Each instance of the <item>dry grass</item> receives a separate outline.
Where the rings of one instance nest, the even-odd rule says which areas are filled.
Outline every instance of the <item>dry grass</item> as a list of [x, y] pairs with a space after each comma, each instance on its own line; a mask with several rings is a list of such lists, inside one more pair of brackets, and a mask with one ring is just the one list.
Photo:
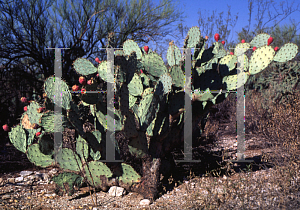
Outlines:
[[[259, 168], [255, 163], [238, 167], [239, 172], [234, 168], [234, 164], [228, 162], [207, 172], [204, 176], [194, 176], [190, 177], [188, 184], [184, 185], [188, 194], [182, 199], [186, 199], [185, 205], [180, 207], [182, 209], [282, 209], [300, 209], [300, 160], [299, 155], [300, 143], [299, 139], [300, 117], [300, 93], [296, 91], [291, 101], [285, 101], [281, 106], [270, 102], [268, 110], [264, 110], [261, 105], [263, 100], [259, 93], [252, 91], [252, 93], [246, 96], [246, 133], [250, 133], [267, 138], [271, 143], [270, 147], [272, 152], [262, 155]], [[218, 120], [227, 118], [232, 124], [236, 123], [233, 114], [236, 109], [236, 103], [233, 97], [216, 106], [220, 111], [212, 115], [208, 124], [216, 124]], [[226, 159], [224, 151], [222, 160]], [[168, 209], [167, 203], [164, 208]], [[231, 117], [228, 118], [228, 113]]]

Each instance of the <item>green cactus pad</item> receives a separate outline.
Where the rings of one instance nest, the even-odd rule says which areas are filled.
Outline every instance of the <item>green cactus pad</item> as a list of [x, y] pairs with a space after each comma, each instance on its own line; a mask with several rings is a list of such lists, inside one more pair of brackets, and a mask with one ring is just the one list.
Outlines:
[[[72, 99], [71, 93], [70, 93], [68, 85], [60, 78], [51, 76], [52, 77], [47, 78], [47, 79], [44, 84], [44, 91], [49, 99], [58, 106], [59, 106], [65, 109], [70, 109], [70, 102]], [[59, 87], [60, 86], [60, 89], [57, 89], [58, 87], [56, 87], [57, 83]]]
[[59, 151], [58, 155], [57, 160], [61, 168], [68, 170], [76, 171], [80, 171], [82, 167], [82, 163], [79, 157], [75, 153], [75, 152], [68, 148], [64, 148], [61, 150], [61, 154]]
[[52, 159], [51, 155], [46, 155], [41, 152], [39, 148], [39, 144], [35, 143], [35, 144], [30, 145], [27, 150], [26, 153], [27, 156], [29, 161], [33, 163], [37, 166], [39, 166], [45, 168], [45, 167], [54, 166], [55, 163], [54, 159]]
[[[115, 72], [111, 72], [111, 74], [107, 74], [107, 68], [108, 62], [106, 61], [102, 61], [98, 66], [97, 70], [100, 78], [104, 81], [106, 82], [113, 83], [114, 83], [114, 73]], [[114, 71], [114, 67], [113, 70]]]
[[170, 74], [172, 78], [173, 84], [175, 87], [179, 87], [183, 88], [184, 86], [184, 81], [185, 77], [180, 67], [178, 66], [173, 66], [172, 65]]
[[97, 72], [97, 68], [88, 60], [83, 58], [78, 58], [73, 62], [73, 66], [77, 73], [81, 75], [88, 75], [93, 74]]
[[[67, 192], [69, 196], [73, 195], [74, 193], [74, 185], [78, 187], [80, 187], [81, 186], [83, 181], [83, 177], [74, 173], [66, 172], [53, 176], [49, 181], [49, 182], [52, 181], [56, 183], [59, 188], [63, 189], [66, 194]], [[65, 185], [66, 183], [68, 186], [67, 188]]]
[[[41, 123], [40, 123], [43, 128], [44, 128], [45, 132], [62, 132], [62, 129], [67, 126], [68, 121], [66, 117], [64, 115], [60, 114], [54, 114], [53, 110], [43, 114], [41, 118]], [[62, 124], [64, 126], [62, 127], [59, 126], [59, 122], [62, 121]]]
[[214, 98], [214, 95], [211, 93], [209, 88], [208, 88], [204, 91], [202, 91], [199, 89], [194, 90], [193, 100], [204, 101], [206, 101], [210, 100]]
[[190, 28], [190, 30], [189, 31], [186, 40], [187, 38], [187, 48], [195, 48], [198, 43], [199, 42], [201, 37], [201, 33], [199, 27], [195, 27], [197, 26]]
[[286, 62], [292, 59], [297, 55], [298, 51], [298, 46], [296, 44], [292, 43], [287, 43], [281, 47], [279, 51], [275, 55], [273, 60], [279, 62]]
[[249, 69], [249, 73], [252, 75], [256, 74], [260, 72], [266, 68], [272, 61], [274, 57], [275, 53], [274, 49], [270, 46], [265, 45], [265, 46], [258, 48], [254, 51], [250, 59]]
[[[108, 130], [113, 132], [115, 128], [115, 131], [119, 131], [122, 130], [122, 125], [120, 111], [114, 110], [116, 111], [112, 111], [116, 114], [114, 114], [114, 118], [109, 115], [106, 115], [101, 112], [102, 111], [97, 111], [96, 114], [97, 118], [100, 123], [104, 128], [105, 130], [109, 129]], [[108, 124], [113, 125], [115, 126], [113, 127], [109, 127], [108, 129]]]
[[86, 165], [84, 167], [84, 171], [87, 178], [88, 183], [96, 188], [100, 188], [103, 189], [107, 187], [107, 183], [109, 178], [111, 178], [113, 174], [112, 173], [111, 171], [104, 163], [95, 161], [91, 161]]
[[172, 43], [171, 45], [170, 43], [167, 53], [167, 57], [168, 63], [171, 67], [177, 65], [179, 65], [179, 61], [181, 60], [181, 56], [182, 56], [180, 51], [177, 46]]
[[89, 148], [88, 144], [85, 139], [84, 139], [80, 136], [79, 135], [76, 139], [76, 149], [77, 155], [78, 153], [81, 158], [81, 160], [86, 161], [88, 157], [89, 153]]
[[260, 33], [262, 34], [259, 34], [253, 38], [253, 39], [250, 43], [251, 48], [255, 47], [259, 48], [268, 44], [268, 40], [270, 37], [270, 35], [265, 33]]
[[134, 156], [138, 158], [142, 158], [146, 156], [148, 154], [148, 150], [147, 139], [145, 133], [139, 130], [138, 135], [139, 136], [131, 138], [128, 143], [129, 152]]
[[251, 47], [250, 43], [238, 43], [235, 48], [234, 50], [234, 54], [235, 56], [239, 56], [243, 54]]
[[222, 77], [227, 76], [231, 70], [233, 70], [236, 66], [236, 64], [235, 64], [237, 61], [237, 56], [233, 55], [226, 55], [226, 56], [222, 58], [219, 62], [219, 72], [221, 76]]
[[223, 78], [223, 83], [226, 83], [226, 89], [229, 91], [234, 90], [240, 87], [245, 84], [249, 77], [249, 76], [246, 72], [242, 72], [237, 75], [233, 75], [227, 76]]
[[[155, 108], [152, 103], [155, 99], [154, 98], [154, 94], [147, 94], [140, 102], [140, 103], [138, 107], [138, 116], [140, 123], [141, 127], [142, 127], [151, 122], [148, 122], [150, 118], [152, 118], [155, 113]], [[148, 126], [144, 128], [146, 129]]]
[[127, 188], [129, 186], [133, 185], [135, 183], [140, 181], [141, 180], [141, 176], [129, 165], [125, 163], [121, 163], [122, 171], [123, 171], [122, 176], [119, 176], [118, 179], [120, 186], [123, 186]]
[[138, 74], [134, 73], [134, 75], [129, 84], [128, 85], [128, 89], [130, 94], [134, 96], [141, 96], [143, 92], [143, 85], [141, 80]]
[[137, 43], [132, 40], [126, 40], [123, 44], [123, 51], [125, 55], [130, 56], [131, 54], [131, 53], [135, 52], [137, 57], [137, 59], [141, 59], [142, 57], [142, 53]]
[[131, 138], [136, 137], [138, 136], [138, 132], [136, 128], [136, 125], [135, 120], [136, 122], [135, 115], [132, 113], [131, 113], [126, 117], [124, 125], [124, 131], [127, 138]]
[[124, 56], [125, 55], [123, 51], [124, 50], [115, 50], [114, 53], [115, 56]]
[[20, 151], [24, 153], [26, 152], [27, 146], [27, 139], [25, 130], [19, 125], [16, 125], [18, 126], [12, 128], [10, 132], [8, 133], [9, 135], [10, 142]]
[[158, 82], [155, 87], [155, 90], [154, 94], [159, 95], [163, 95], [167, 94], [171, 91], [172, 85], [172, 78], [169, 74], [165, 74], [161, 76]]
[[142, 98], [145, 98], [147, 95], [155, 93], [154, 92], [154, 88], [146, 88], [143, 93], [142, 96]]
[[[101, 159], [101, 152], [99, 151], [95, 151], [95, 153], [93, 148], [90, 148], [90, 155], [93, 159], [94, 160], [96, 161]], [[100, 144], [102, 139], [101, 134], [101, 132], [99, 131], [93, 131], [92, 133], [95, 138], [96, 138], [98, 143]], [[91, 143], [92, 147], [97, 148], [93, 146], [94, 145], [92, 144]]]
[[149, 87], [150, 85], [149, 81], [150, 83], [150, 81], [149, 77], [145, 74], [143, 73], [139, 75], [141, 76], [140, 77], [142, 82], [144, 86]]
[[29, 120], [31, 124], [39, 124], [39, 121], [42, 115], [42, 113], [38, 113], [38, 109], [42, 107], [36, 102], [35, 101], [31, 101], [29, 106], [27, 106], [27, 112], [26, 112], [28, 116]]
[[218, 42], [215, 42], [213, 43], [214, 47], [212, 53], [214, 54], [214, 58], [218, 58], [217, 59], [224, 57], [226, 54], [226, 50], [224, 49], [224, 45], [222, 43]]
[[153, 53], [143, 56], [142, 63], [143, 67], [144, 65], [144, 70], [147, 72], [151, 75], [155, 77], [159, 77], [164, 74], [167, 73], [167, 69], [162, 58], [156, 53]]
[[38, 140], [39, 148], [42, 154], [43, 153], [45, 155], [50, 155], [50, 156], [54, 154], [54, 141], [49, 134], [45, 134], [47, 135], [44, 135]]

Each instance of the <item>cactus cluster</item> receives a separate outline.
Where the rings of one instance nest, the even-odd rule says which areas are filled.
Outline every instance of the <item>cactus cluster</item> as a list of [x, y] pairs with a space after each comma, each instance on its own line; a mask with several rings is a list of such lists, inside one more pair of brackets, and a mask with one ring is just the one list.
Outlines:
[[[97, 188], [106, 189], [111, 184], [110, 180], [114, 177], [117, 185], [129, 187], [140, 182], [149, 172], [137, 173], [133, 166], [123, 163], [113, 170], [108, 164], [99, 162], [105, 158], [105, 143], [111, 139], [105, 139], [105, 132], [109, 131], [123, 134], [123, 139], [128, 139], [127, 147], [129, 154], [137, 158], [160, 158], [176, 146], [168, 136], [175, 136], [183, 128], [184, 119], [185, 83], [185, 60], [185, 56], [173, 42], [170, 43], [167, 55], [169, 69], [165, 66], [161, 57], [146, 46], [140, 48], [137, 43], [132, 40], [126, 40], [123, 45], [123, 50], [117, 50], [114, 54], [115, 63], [114, 70], [115, 77], [107, 74], [108, 61], [99, 61], [96, 68], [89, 60], [82, 58], [77, 58], [72, 65], [80, 76], [78, 85], [69, 88], [68, 84], [60, 78], [52, 76], [46, 79], [44, 84], [45, 100], [42, 106], [35, 101], [31, 101], [21, 119], [20, 125], [13, 128], [9, 133], [10, 140], [17, 149], [25, 153], [30, 161], [41, 167], [57, 166], [66, 171], [52, 179], [62, 188], [66, 182], [72, 190], [74, 183], [79, 186], [85, 181]], [[203, 38], [198, 27], [191, 27], [184, 42], [184, 48], [195, 48], [192, 58], [192, 68], [191, 89], [193, 93], [189, 96], [193, 103], [193, 115], [204, 118], [206, 117], [210, 107], [225, 100], [230, 91], [234, 90], [244, 85], [248, 78], [262, 71], [273, 62], [285, 62], [295, 57], [298, 51], [297, 45], [290, 43], [286, 44], [276, 52], [270, 45], [270, 36], [266, 34], [257, 35], [249, 44], [243, 41], [237, 45], [233, 55], [224, 50], [224, 43], [219, 43], [219, 34], [215, 36], [216, 41], [210, 48], [204, 49], [207, 38]], [[62, 128], [76, 128], [75, 148], [62, 148], [59, 152], [58, 158], [54, 159], [54, 143], [51, 134], [57, 132], [61, 132], [61, 127], [54, 126], [62, 120]], [[108, 83], [117, 82], [114, 101], [116, 110], [109, 110], [105, 99], [105, 95], [100, 86], [101, 81]], [[237, 57], [244, 54], [244, 71], [237, 73]], [[87, 132], [83, 130], [84, 119], [94, 124], [95, 131]], [[255, 46], [257, 48], [249, 59], [245, 54], [248, 49]], [[54, 113], [54, 104], [62, 108], [62, 113]], [[124, 152], [119, 139], [116, 144], [118, 152]], [[114, 122], [114, 128], [110, 128], [106, 125], [108, 121]], [[114, 119], [107, 114], [108, 110], [114, 113]], [[73, 98], [78, 97], [81, 101], [77, 104]], [[84, 92], [91, 90], [99, 92], [89, 93]], [[213, 90], [224, 90], [219, 92], [210, 92]], [[40, 111], [43, 106], [46, 110]], [[83, 117], [89, 114], [89, 118]], [[39, 136], [34, 134], [40, 132]], [[59, 86], [60, 90], [55, 88]]]

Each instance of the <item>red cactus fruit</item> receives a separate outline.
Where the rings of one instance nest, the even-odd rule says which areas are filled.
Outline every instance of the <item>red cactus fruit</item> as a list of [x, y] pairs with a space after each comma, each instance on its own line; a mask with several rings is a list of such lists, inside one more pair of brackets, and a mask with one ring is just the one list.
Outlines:
[[98, 57], [96, 57], [95, 60], [96, 62], [101, 63]]
[[81, 94], [85, 94], [86, 93], [86, 89], [82, 88], [81, 90]]
[[242, 38], [241, 43], [245, 43], [245, 40], [243, 39]]
[[9, 127], [6, 123], [5, 125], [2, 126], [4, 127], [2, 127], [4, 131], [7, 131], [5, 132], [9, 131]]
[[88, 80], [87, 83], [88, 85], [92, 85], [93, 83], [93, 81], [92, 80]]
[[279, 47], [275, 47], [274, 50], [277, 51], [279, 50]]
[[41, 132], [37, 132], [36, 135], [37, 137], [41, 135]]
[[208, 36], [205, 36], [205, 39], [208, 40]]
[[253, 51], [254, 51], [258, 48], [255, 47], [253, 47]]
[[225, 45], [225, 41], [220, 42], [224, 45]]
[[23, 97], [21, 97], [21, 102], [26, 103], [28, 102], [27, 98]]
[[144, 51], [145, 49], [146, 54], [148, 54], [149, 48], [148, 46], [144, 46]]
[[73, 85], [72, 88], [73, 91], [78, 91], [79, 90], [79, 86], [77, 85]]
[[99, 74], [97, 73], [96, 77], [99, 77]]
[[269, 37], [268, 42], [267, 46], [268, 44], [268, 46], [273, 42], [273, 38], [271, 37]]
[[234, 55], [234, 53], [232, 52], [230, 52], [230, 55]]
[[86, 83], [86, 79], [82, 76], [80, 77], [79, 78], [79, 83], [83, 85], [87, 84]]
[[27, 110], [28, 110], [26, 105], [24, 108], [25, 113]]
[[140, 71], [142, 75], [143, 71], [143, 70], [141, 69]]
[[218, 41], [220, 37], [218, 33], [217, 32], [214, 36], [215, 39], [218, 43]]

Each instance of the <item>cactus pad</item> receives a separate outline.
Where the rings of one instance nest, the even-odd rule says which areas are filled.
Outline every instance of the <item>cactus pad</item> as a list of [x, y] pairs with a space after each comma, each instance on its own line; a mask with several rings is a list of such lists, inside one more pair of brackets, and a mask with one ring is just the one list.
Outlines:
[[274, 61], [281, 62], [286, 62], [292, 59], [297, 55], [298, 51], [298, 46], [296, 44], [292, 43], [287, 43], [281, 47], [279, 51], [278, 51], [274, 57]]
[[77, 73], [81, 75], [88, 75], [93, 74], [97, 72], [97, 68], [88, 60], [83, 58], [78, 58], [73, 62], [73, 66]]
[[275, 53], [274, 49], [270, 46], [265, 45], [265, 46], [259, 48], [254, 51], [250, 59], [249, 68], [249, 73], [252, 75], [256, 74], [260, 72], [266, 68], [272, 61], [274, 57]]
[[125, 163], [121, 163], [122, 171], [123, 171], [122, 176], [119, 176], [118, 178], [120, 186], [126, 186], [126, 187], [130, 186], [135, 183], [140, 181], [141, 177], [131, 166]]
[[134, 96], [141, 96], [143, 92], [143, 85], [141, 80], [139, 76], [137, 75], [139, 74], [134, 73], [134, 75], [129, 84], [128, 85], [128, 89], [130, 94]]
[[26, 152], [27, 146], [26, 134], [24, 129], [19, 125], [16, 125], [18, 126], [12, 128], [12, 130], [7, 134], [9, 134], [9, 138], [12, 144], [20, 151], [24, 153]]
[[142, 57], [142, 53], [137, 43], [132, 40], [126, 40], [123, 44], [123, 51], [125, 55], [130, 56], [132, 52], [135, 52], [137, 57], [137, 59], [141, 59]]
[[[68, 85], [60, 78], [51, 76], [52, 77], [47, 78], [44, 84], [44, 91], [47, 95], [48, 98], [58, 106], [62, 107], [65, 109], [70, 109], [70, 102], [72, 99], [71, 93], [70, 93]], [[58, 87], [58, 86], [60, 86], [59, 90]]]
[[195, 27], [197, 26], [190, 28], [190, 29], [187, 36], [188, 36], [187, 41], [187, 48], [195, 48], [199, 41], [201, 37], [201, 33], [199, 27]]
[[170, 66], [179, 65], [179, 61], [181, 60], [181, 53], [177, 46], [172, 43], [171, 45], [170, 43], [167, 53], [167, 57], [168, 63]]
[[108, 180], [113, 175], [111, 171], [104, 163], [95, 161], [90, 161], [86, 166], [85, 164], [84, 169], [87, 179], [88, 183], [97, 188], [102, 188], [100, 189], [106, 188]]
[[226, 89], [229, 91], [234, 90], [240, 87], [245, 84], [249, 76], [247, 73], [243, 72], [240, 73], [236, 75], [233, 75], [227, 76], [223, 78], [223, 82], [226, 83]]
[[165, 74], [161, 76], [157, 84], [156, 85], [154, 94], [159, 95], [163, 95], [167, 94], [171, 91], [172, 83], [172, 78], [169, 74]]
[[259, 34], [253, 38], [253, 39], [250, 43], [250, 45], [252, 48], [255, 47], [259, 48], [263, 46], [268, 44], [268, 40], [270, 37], [270, 35], [265, 33], [260, 33], [262, 34]]
[[68, 148], [64, 148], [61, 150], [61, 154], [59, 151], [58, 155], [57, 160], [61, 168], [74, 171], [80, 171], [82, 167], [82, 163], [80, 159], [77, 154], [70, 149]]
[[41, 152], [39, 148], [39, 144], [33, 144], [29, 146], [26, 152], [26, 154], [30, 162], [34, 163], [36, 165], [44, 168], [47, 167], [54, 165], [55, 163], [54, 159], [51, 158], [51, 155], [46, 155]]

